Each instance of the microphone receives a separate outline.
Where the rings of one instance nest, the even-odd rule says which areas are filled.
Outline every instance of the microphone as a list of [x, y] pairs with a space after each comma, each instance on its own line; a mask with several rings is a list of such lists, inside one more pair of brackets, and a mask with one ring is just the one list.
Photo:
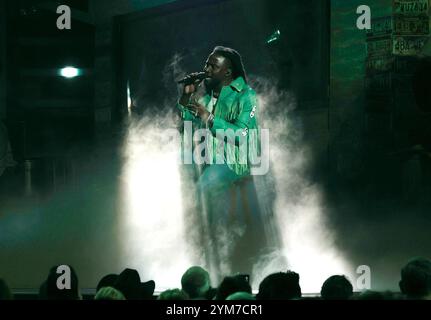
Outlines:
[[204, 80], [206, 77], [206, 76], [205, 72], [199, 72], [197, 73], [188, 75], [182, 79], [176, 82], [179, 84], [183, 84], [188, 85], [193, 84], [197, 81], [199, 80], [200, 81]]

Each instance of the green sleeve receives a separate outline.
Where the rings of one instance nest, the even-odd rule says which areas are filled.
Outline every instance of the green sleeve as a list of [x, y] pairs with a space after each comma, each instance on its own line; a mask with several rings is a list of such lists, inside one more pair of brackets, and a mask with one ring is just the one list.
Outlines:
[[189, 110], [179, 103], [177, 103], [177, 107], [180, 111], [181, 118], [186, 121], [188, 120], [191, 121], [196, 120], [196, 118]]

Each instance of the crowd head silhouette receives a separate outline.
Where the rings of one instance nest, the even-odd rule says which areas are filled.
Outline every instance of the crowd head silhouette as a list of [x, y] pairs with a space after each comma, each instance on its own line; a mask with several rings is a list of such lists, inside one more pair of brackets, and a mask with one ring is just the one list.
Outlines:
[[[280, 272], [270, 274], [261, 281], [257, 295], [253, 294], [249, 281], [249, 276], [239, 274], [226, 276], [216, 287], [212, 287], [209, 273], [203, 268], [199, 266], [193, 266], [186, 270], [180, 280], [181, 288], [171, 288], [155, 295], [155, 283], [152, 279], [142, 283], [138, 270], [127, 268], [118, 274], [112, 273], [102, 277], [96, 287], [96, 293], [89, 298], [96, 300], [231, 300], [304, 300], [308, 299], [335, 300], [397, 300], [401, 299], [410, 300], [427, 300], [431, 298], [431, 260], [421, 257], [416, 257], [407, 262], [402, 268], [399, 283], [400, 292], [366, 290], [362, 292], [354, 292], [352, 284], [345, 275], [334, 275], [325, 280], [321, 287], [320, 295], [313, 297], [303, 297], [300, 284], [300, 275], [294, 271]], [[46, 278], [42, 281], [37, 298], [44, 300], [76, 300], [83, 299], [79, 289], [78, 274], [72, 266], [68, 265], [69, 277], [67, 284], [62, 283], [62, 274], [59, 270], [60, 265], [51, 267]], [[16, 298], [7, 283], [4, 279], [0, 278], [0, 300], [10, 300]]]

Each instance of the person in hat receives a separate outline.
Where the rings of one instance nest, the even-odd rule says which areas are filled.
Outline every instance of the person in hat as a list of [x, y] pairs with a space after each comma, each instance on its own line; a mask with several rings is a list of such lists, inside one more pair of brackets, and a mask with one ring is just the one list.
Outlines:
[[137, 270], [127, 268], [119, 274], [118, 278], [113, 287], [121, 292], [125, 296], [126, 300], [152, 300], [155, 287], [155, 282], [152, 280], [145, 282], [141, 282], [139, 274]]

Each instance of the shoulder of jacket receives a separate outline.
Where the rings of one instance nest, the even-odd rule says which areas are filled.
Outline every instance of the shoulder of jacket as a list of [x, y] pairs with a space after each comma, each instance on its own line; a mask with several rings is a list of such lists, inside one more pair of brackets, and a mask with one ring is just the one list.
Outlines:
[[256, 92], [250, 87], [248, 86], [244, 88], [239, 94], [240, 99], [256, 99]]

